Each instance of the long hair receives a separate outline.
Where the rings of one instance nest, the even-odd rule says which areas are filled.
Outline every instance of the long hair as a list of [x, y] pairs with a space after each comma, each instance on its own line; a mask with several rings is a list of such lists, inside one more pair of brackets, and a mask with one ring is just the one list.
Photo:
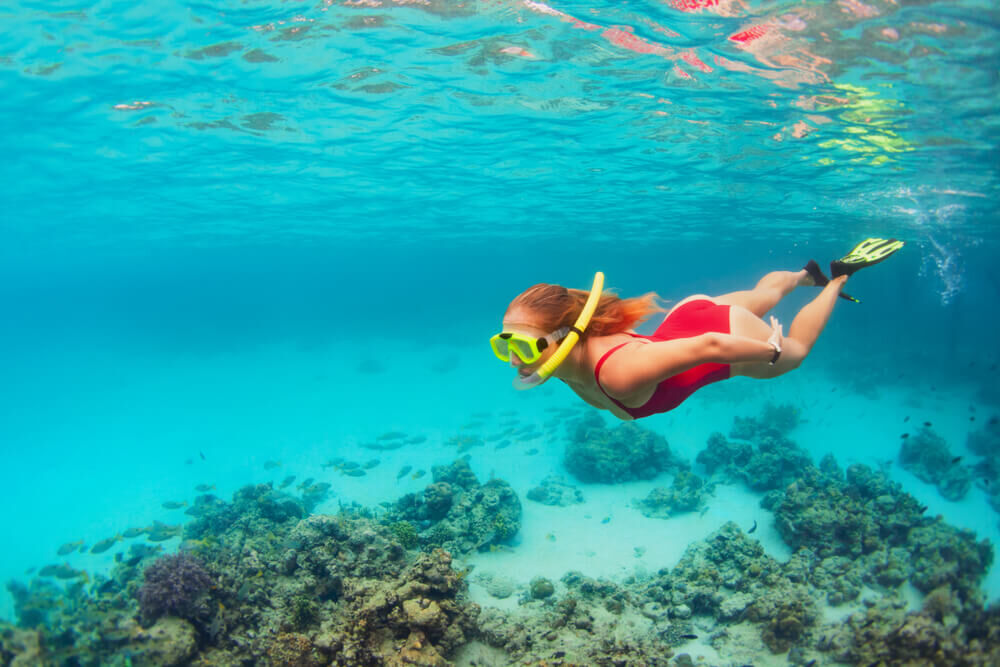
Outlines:
[[[572, 326], [582, 311], [591, 292], [583, 290], [570, 289], [557, 285], [541, 283], [529, 288], [516, 297], [507, 309], [507, 313], [522, 307], [532, 315], [532, 324], [549, 332], [559, 328]], [[583, 335], [584, 339], [593, 336], [605, 336], [630, 330], [655, 313], [666, 311], [658, 303], [659, 298], [655, 292], [650, 292], [638, 297], [623, 299], [605, 289], [601, 295], [596, 309]]]

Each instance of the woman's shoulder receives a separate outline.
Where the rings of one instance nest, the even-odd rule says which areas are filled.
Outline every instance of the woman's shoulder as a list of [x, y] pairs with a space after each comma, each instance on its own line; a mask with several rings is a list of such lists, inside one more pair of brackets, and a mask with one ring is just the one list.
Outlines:
[[650, 341], [645, 337], [630, 331], [601, 336], [597, 336], [587, 340], [587, 356], [591, 366], [595, 366], [607, 353], [614, 349], [624, 346], [633, 347], [628, 345], [629, 343], [643, 344]]

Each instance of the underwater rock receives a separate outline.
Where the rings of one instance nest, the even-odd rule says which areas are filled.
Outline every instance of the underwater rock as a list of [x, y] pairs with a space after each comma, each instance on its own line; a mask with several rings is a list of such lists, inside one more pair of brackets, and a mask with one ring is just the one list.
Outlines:
[[491, 596], [498, 599], [505, 599], [510, 597], [515, 591], [517, 587], [515, 582], [509, 578], [498, 574], [490, 573], [476, 573], [473, 578], [474, 582], [486, 589]]
[[196, 499], [195, 506], [198, 510], [196, 518], [184, 526], [184, 538], [194, 540], [224, 533], [237, 521], [249, 522], [255, 525], [279, 524], [301, 519], [324, 497], [329, 488], [309, 491], [309, 486], [305, 486], [307, 500], [304, 502], [282, 491], [275, 490], [270, 483], [244, 486], [235, 493], [231, 503], [223, 501], [211, 495], [202, 496]]
[[972, 452], [979, 456], [992, 461], [997, 461], [1000, 457], [1000, 420], [996, 415], [985, 422], [980, 429], [970, 432], [967, 437], [967, 448]]
[[466, 459], [462, 458], [447, 466], [434, 466], [433, 471], [434, 482], [426, 488], [423, 494], [406, 494], [388, 509], [384, 522], [395, 525], [402, 521], [410, 522], [419, 527], [419, 542], [426, 546], [443, 548], [453, 553], [463, 554], [510, 542], [520, 529], [522, 508], [518, 497], [508, 483], [499, 479], [493, 479], [480, 486]]
[[37, 665], [45, 664], [41, 633], [35, 630], [28, 630], [12, 626], [0, 621], [0, 665], [7, 667], [33, 667]]
[[153, 626], [145, 630], [139, 629], [134, 638], [127, 646], [127, 653], [131, 658], [131, 664], [137, 667], [168, 667], [187, 664], [196, 653], [198, 645], [196, 629], [187, 621], [176, 617], [167, 616], [159, 619]]
[[[452, 569], [450, 556], [441, 549], [429, 554], [423, 554], [395, 580], [359, 580], [345, 590], [344, 597], [331, 621], [325, 625], [315, 640], [316, 646], [331, 664], [346, 666], [422, 664], [446, 665], [445, 657], [467, 640], [466, 635], [474, 631], [478, 606], [460, 602], [457, 598], [464, 590], [465, 585], [460, 575]], [[406, 651], [406, 659], [400, 657], [400, 650]]]
[[941, 495], [948, 500], [955, 501], [961, 500], [967, 493], [971, 485], [971, 476], [968, 469], [958, 463], [943, 438], [928, 427], [924, 427], [912, 437], [904, 439], [900, 450], [899, 459], [903, 467], [924, 481], [936, 485]]
[[560, 475], [550, 475], [542, 480], [541, 484], [529, 490], [526, 495], [527, 499], [549, 506], [567, 506], [584, 502], [583, 494], [577, 488], [566, 483]]
[[458, 459], [449, 465], [445, 465], [431, 466], [432, 477], [434, 482], [446, 482], [459, 488], [468, 490], [479, 486], [479, 481], [471, 469], [468, 456], [465, 456]]
[[564, 457], [564, 465], [579, 481], [609, 483], [650, 479], [665, 471], [688, 469], [689, 465], [673, 454], [664, 438], [634, 423], [621, 424], [614, 428], [607, 428], [600, 416], [593, 414], [578, 420], [570, 429], [570, 434]]
[[763, 408], [759, 418], [745, 417], [735, 417], [730, 437], [735, 439], [755, 441], [767, 438], [783, 438], [800, 423], [800, 410], [791, 404], [776, 404], [769, 401]]
[[794, 549], [808, 548], [821, 565], [810, 575], [815, 586], [825, 587], [835, 580], [830, 601], [851, 599], [862, 582], [895, 587], [907, 580], [920, 590], [927, 592], [948, 583], [965, 601], [977, 597], [978, 586], [993, 558], [992, 547], [987, 540], [976, 542], [974, 533], [949, 526], [940, 520], [922, 516], [921, 506], [896, 483], [862, 465], [856, 464], [848, 468], [845, 482], [839, 483], [813, 469], [789, 487], [775, 509], [776, 525], [784, 540]]
[[286, 632], [277, 635], [267, 648], [266, 654], [270, 664], [291, 667], [312, 667], [325, 664], [309, 637], [303, 634]]
[[696, 462], [701, 465], [711, 474], [718, 472], [728, 481], [739, 481], [756, 491], [769, 491], [783, 488], [797, 478], [812, 463], [809, 455], [795, 443], [773, 429], [763, 429], [756, 427], [757, 421], [749, 419], [756, 426], [752, 429], [734, 428], [734, 432], [740, 433], [744, 431], [752, 438], [752, 442], [728, 442], [722, 434], [716, 432], [710, 436], [705, 449], [697, 455]]
[[645, 499], [633, 501], [633, 503], [645, 517], [667, 519], [680, 513], [695, 511], [704, 506], [706, 496], [711, 493], [714, 485], [705, 485], [700, 477], [688, 471], [681, 471], [675, 476], [671, 488], [657, 487], [650, 492]]
[[809, 628], [815, 624], [819, 616], [818, 605], [803, 587], [784, 587], [780, 589], [768, 589], [759, 594], [746, 609], [747, 620], [764, 624], [761, 636], [763, 640], [773, 653], [784, 653], [801, 640]]
[[1000, 608], [994, 606], [987, 610], [980, 608], [960, 612], [948, 592], [942, 590], [919, 612], [906, 612], [905, 602], [889, 598], [876, 601], [863, 612], [854, 613], [844, 622], [826, 627], [817, 648], [839, 662], [863, 665], [879, 664], [896, 665], [1000, 665]]
[[424, 502], [427, 509], [427, 517], [432, 520], [439, 520], [445, 517], [452, 506], [453, 496], [451, 485], [444, 481], [433, 483], [425, 488], [424, 493]]
[[550, 597], [554, 594], [555, 590], [554, 586], [551, 581], [543, 577], [537, 577], [532, 579], [529, 586], [529, 594], [532, 599], [539, 600]]

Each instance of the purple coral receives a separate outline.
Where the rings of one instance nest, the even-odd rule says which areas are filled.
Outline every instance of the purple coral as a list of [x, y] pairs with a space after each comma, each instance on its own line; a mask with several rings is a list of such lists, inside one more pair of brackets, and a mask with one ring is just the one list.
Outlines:
[[191, 619], [199, 615], [199, 602], [202, 594], [212, 586], [214, 581], [201, 560], [186, 553], [180, 553], [160, 557], [144, 570], [144, 582], [137, 594], [142, 615], [145, 619], [153, 620], [165, 614]]

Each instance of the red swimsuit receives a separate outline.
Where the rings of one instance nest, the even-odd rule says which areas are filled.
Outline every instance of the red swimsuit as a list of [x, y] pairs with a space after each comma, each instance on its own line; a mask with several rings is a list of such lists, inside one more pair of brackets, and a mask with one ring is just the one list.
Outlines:
[[[635, 419], [672, 410], [698, 389], [704, 386], [730, 377], [730, 364], [716, 363], [705, 363], [661, 381], [648, 401], [640, 407], [627, 407], [606, 393], [599, 379], [600, 370], [609, 356], [628, 342], [616, 346], [606, 352], [597, 363], [594, 372], [598, 387], [614, 403]], [[706, 299], [697, 299], [683, 304], [668, 315], [652, 336], [628, 335], [656, 342], [696, 336], [708, 332], [730, 333], [729, 305], [717, 305]]]

